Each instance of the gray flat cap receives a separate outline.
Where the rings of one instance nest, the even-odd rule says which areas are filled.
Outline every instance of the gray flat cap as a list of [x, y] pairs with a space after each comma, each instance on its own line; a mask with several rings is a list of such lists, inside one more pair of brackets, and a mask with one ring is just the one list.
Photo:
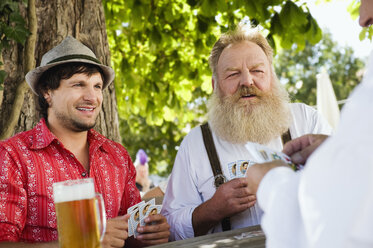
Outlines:
[[108, 66], [102, 65], [93, 52], [87, 47], [81, 43], [71, 36], [67, 36], [61, 43], [43, 55], [42, 60], [40, 66], [31, 71], [28, 72], [25, 77], [27, 82], [35, 94], [37, 94], [35, 88], [42, 74], [49, 69], [57, 65], [74, 62], [81, 62], [96, 65], [102, 69], [104, 75], [103, 90], [114, 80], [115, 74], [112, 68]]

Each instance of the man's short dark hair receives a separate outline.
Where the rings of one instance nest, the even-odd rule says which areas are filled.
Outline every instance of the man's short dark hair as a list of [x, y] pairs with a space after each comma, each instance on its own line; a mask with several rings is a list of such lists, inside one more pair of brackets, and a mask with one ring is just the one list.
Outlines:
[[86, 74], [88, 77], [98, 72], [101, 74], [102, 80], [105, 80], [103, 72], [99, 67], [91, 64], [85, 63], [74, 62], [72, 63], [68, 63], [55, 66], [49, 69], [45, 72], [43, 74], [40, 78], [38, 83], [35, 89], [38, 96], [38, 104], [37, 108], [44, 119], [45, 118], [47, 121], [48, 115], [47, 111], [49, 106], [43, 95], [47, 90], [53, 90], [57, 89], [60, 85], [60, 81], [63, 79], [67, 79], [71, 78], [74, 74], [81, 73]]

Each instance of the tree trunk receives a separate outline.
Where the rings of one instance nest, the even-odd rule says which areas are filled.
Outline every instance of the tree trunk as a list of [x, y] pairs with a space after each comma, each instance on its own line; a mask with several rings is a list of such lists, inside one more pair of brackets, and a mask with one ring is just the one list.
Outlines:
[[[58, 44], [68, 35], [70, 35], [78, 39], [86, 37], [89, 42], [85, 42], [93, 51], [101, 62], [106, 65], [110, 65], [110, 55], [107, 38], [104, 13], [101, 0], [36, 0], [36, 7], [37, 23], [38, 27], [35, 53], [36, 65], [39, 65], [43, 54]], [[22, 81], [26, 72], [24, 68], [24, 46], [14, 43], [10, 49], [5, 49], [3, 55], [5, 70], [8, 74], [4, 84], [4, 89], [3, 100], [0, 111], [0, 130], [3, 130], [7, 123], [7, 119], [10, 115], [15, 97], [16, 88]], [[95, 129], [107, 137], [115, 141], [120, 142], [119, 126], [118, 119], [114, 84], [111, 84], [104, 92], [104, 98], [101, 112]], [[24, 101], [18, 123], [14, 131], [16, 133], [30, 129], [39, 121], [40, 117], [35, 105], [37, 99], [29, 88], [24, 95]], [[27, 15], [23, 5], [21, 11], [27, 20]]]

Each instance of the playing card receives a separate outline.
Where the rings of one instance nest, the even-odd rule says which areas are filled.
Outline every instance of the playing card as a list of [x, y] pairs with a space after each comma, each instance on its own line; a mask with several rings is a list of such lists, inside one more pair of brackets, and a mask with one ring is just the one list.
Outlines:
[[249, 142], [245, 145], [247, 149], [251, 154], [254, 160], [249, 162], [249, 166], [251, 166], [250, 162], [258, 163], [262, 163], [269, 162], [275, 160], [282, 160], [288, 164], [292, 169], [296, 171], [300, 170], [305, 166], [301, 165], [296, 165], [292, 163], [291, 158], [284, 153], [276, 151], [272, 149], [257, 143], [256, 143]]
[[301, 170], [304, 166], [302, 165], [296, 165], [292, 162], [290, 157], [284, 153], [276, 151], [273, 150], [267, 147], [261, 145], [257, 145], [256, 149], [258, 154], [260, 154], [262, 161], [257, 161], [260, 163], [267, 162], [275, 160], [282, 160], [285, 162], [295, 171]]
[[249, 165], [249, 161], [245, 160], [241, 160], [237, 161], [237, 163], [238, 167], [239, 165], [238, 169], [239, 167], [238, 172], [238, 177], [244, 177], [246, 173], [246, 171]]
[[132, 212], [135, 208], [137, 208], [142, 205], [145, 204], [145, 201], [142, 201], [128, 208], [127, 211], [128, 214]]
[[162, 205], [156, 205], [149, 207], [149, 208], [148, 212], [149, 210], [148, 216], [158, 214], [160, 214], [162, 207]]
[[161, 210], [162, 206], [163, 205], [151, 205], [151, 207], [150, 205], [146, 214], [140, 221], [140, 226], [144, 226], [146, 225], [145, 221], [146, 217], [148, 217], [150, 215], [155, 214], [159, 214]]
[[136, 237], [137, 233], [136, 229], [139, 223], [140, 219], [140, 208], [146, 203], [143, 201], [139, 203], [128, 208], [127, 213], [131, 215], [128, 222], [128, 235], [129, 237], [133, 235]]
[[130, 237], [134, 235], [134, 232], [132, 227], [133, 225], [131, 221], [131, 219], [129, 219], [128, 222], [128, 237]]
[[138, 225], [140, 221], [140, 212], [139, 208], [135, 208], [131, 214], [130, 219], [131, 228], [132, 228], [134, 236], [136, 237], [138, 235], [137, 228]]
[[140, 212], [140, 220], [144, 218], [146, 216], [147, 216], [148, 211], [150, 206], [156, 205], [155, 204], [155, 200], [154, 198], [150, 200], [144, 204], [139, 208]]
[[281, 152], [278, 152], [268, 148], [269, 147], [261, 147], [260, 146], [259, 151], [265, 161], [282, 160], [287, 163], [290, 164], [292, 163], [290, 157], [285, 154]]
[[229, 178], [230, 176], [229, 180], [231, 180], [235, 178], [237, 178], [237, 164], [236, 162], [232, 162], [228, 164]]

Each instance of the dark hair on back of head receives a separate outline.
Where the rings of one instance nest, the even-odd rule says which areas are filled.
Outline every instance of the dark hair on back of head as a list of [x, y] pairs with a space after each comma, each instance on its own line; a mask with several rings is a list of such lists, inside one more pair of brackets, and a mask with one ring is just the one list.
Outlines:
[[92, 64], [76, 62], [72, 62], [55, 66], [49, 69], [43, 73], [35, 87], [36, 92], [38, 95], [38, 104], [37, 108], [43, 118], [47, 120], [48, 116], [47, 112], [49, 105], [42, 94], [48, 90], [54, 90], [60, 87], [60, 80], [67, 79], [71, 78], [74, 74], [81, 73], [86, 74], [88, 77], [98, 72], [100, 73], [103, 81], [105, 80], [103, 71], [97, 66]]

